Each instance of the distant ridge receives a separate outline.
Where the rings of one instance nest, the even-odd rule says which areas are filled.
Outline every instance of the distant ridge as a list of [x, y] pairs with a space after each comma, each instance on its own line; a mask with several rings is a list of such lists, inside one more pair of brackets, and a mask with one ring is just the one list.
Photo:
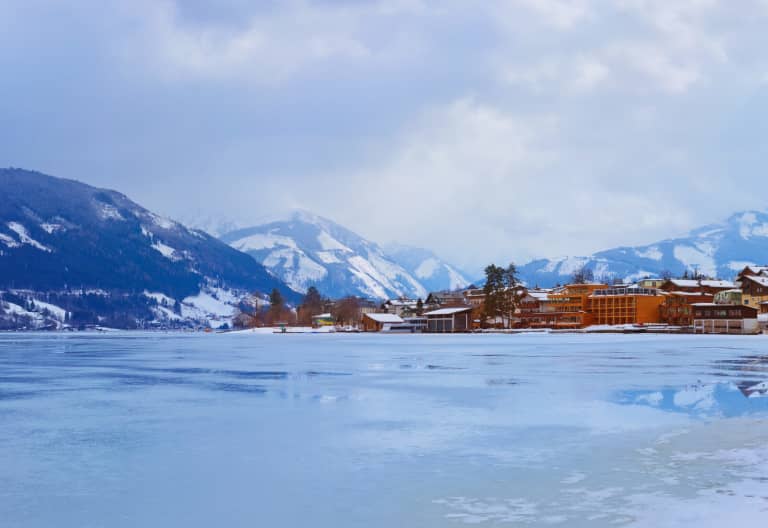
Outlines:
[[[232, 248], [204, 232], [192, 229], [145, 209], [118, 192], [22, 169], [0, 169], [0, 287], [7, 295], [18, 295], [9, 291], [27, 290], [48, 295], [67, 296], [69, 305], [61, 307], [65, 312], [73, 312], [82, 323], [110, 322], [116, 326], [131, 327], [162, 319], [175, 324], [194, 319], [205, 325], [207, 315], [225, 315], [234, 309], [223, 305], [236, 303], [235, 292], [268, 292], [273, 288], [280, 288], [289, 299], [297, 299], [298, 295], [251, 257]], [[97, 291], [103, 300], [76, 301], [75, 295]], [[159, 300], [171, 311], [153, 310]]]
[[221, 236], [222, 240], [253, 256], [276, 276], [298, 291], [304, 291], [310, 286], [316, 286], [323, 294], [333, 297], [352, 295], [381, 300], [398, 297], [425, 298], [429, 291], [445, 289], [468, 282], [459, 272], [427, 250], [399, 246], [393, 253], [331, 220], [304, 210], [297, 210], [262, 224], [234, 231]]
[[591, 270], [596, 278], [612, 277], [631, 281], [647, 276], [658, 276], [665, 272], [678, 276], [693, 271], [709, 276], [729, 279], [746, 266], [768, 263], [768, 214], [760, 211], [744, 211], [732, 215], [723, 222], [702, 227], [694, 230], [684, 237], [664, 240], [648, 245], [629, 247], [618, 247], [586, 256], [535, 260], [519, 268], [521, 277], [527, 284], [545, 287], [567, 282], [575, 271], [583, 266]]

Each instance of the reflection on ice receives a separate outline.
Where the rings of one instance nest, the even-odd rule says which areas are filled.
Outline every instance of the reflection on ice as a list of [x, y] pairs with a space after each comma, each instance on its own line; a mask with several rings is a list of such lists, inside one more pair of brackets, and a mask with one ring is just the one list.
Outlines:
[[727, 417], [734, 417], [768, 412], [768, 398], [766, 394], [767, 382], [746, 382], [738, 385], [730, 383], [699, 383], [678, 389], [670, 388], [655, 391], [643, 390], [622, 391], [617, 398], [620, 403], [634, 405], [645, 405], [671, 412], [685, 413], [694, 417], [709, 418], [716, 416]]

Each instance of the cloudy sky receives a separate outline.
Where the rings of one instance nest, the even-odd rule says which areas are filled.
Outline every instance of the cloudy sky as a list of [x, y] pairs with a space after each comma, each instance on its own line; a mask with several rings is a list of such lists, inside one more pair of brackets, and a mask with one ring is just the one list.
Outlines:
[[80, 0], [76, 1], [0, 0], [0, 166], [24, 167], [120, 190], [149, 208], [176, 217], [227, 217], [246, 222], [290, 208], [304, 208], [329, 217], [379, 242], [398, 241], [427, 247], [470, 269], [492, 261], [586, 253], [620, 244], [649, 243], [725, 217], [737, 210], [768, 207], [768, 54], [768, 0], [259, 0]]

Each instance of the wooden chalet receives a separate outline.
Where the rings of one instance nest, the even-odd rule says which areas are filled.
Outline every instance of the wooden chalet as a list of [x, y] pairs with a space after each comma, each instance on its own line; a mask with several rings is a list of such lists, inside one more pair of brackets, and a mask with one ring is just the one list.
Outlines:
[[768, 301], [768, 276], [754, 275], [745, 275], [741, 278], [742, 304], [756, 308], [760, 308], [762, 302]]
[[693, 303], [694, 315], [693, 329], [695, 333], [718, 334], [751, 334], [759, 332], [757, 308], [741, 305], [728, 305], [709, 303]]
[[719, 292], [736, 288], [735, 282], [712, 279], [668, 279], [662, 285], [660, 289], [669, 292], [699, 292], [713, 295]]
[[667, 293], [664, 297], [664, 301], [660, 306], [660, 322], [675, 326], [689, 327], [693, 325], [694, 315], [693, 305], [699, 303], [712, 303], [714, 300], [714, 295], [708, 293], [696, 292], [680, 292], [676, 291]]

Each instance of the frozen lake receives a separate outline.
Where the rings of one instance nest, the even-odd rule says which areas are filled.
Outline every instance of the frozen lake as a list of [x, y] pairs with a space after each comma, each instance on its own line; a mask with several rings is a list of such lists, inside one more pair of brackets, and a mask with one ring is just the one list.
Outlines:
[[2, 527], [290, 527], [613, 526], [733, 526], [768, 519], [768, 399], [743, 389], [768, 379], [768, 339], [764, 336], [528, 335], [205, 335], [116, 333], [97, 335], [0, 334], [0, 523]]

